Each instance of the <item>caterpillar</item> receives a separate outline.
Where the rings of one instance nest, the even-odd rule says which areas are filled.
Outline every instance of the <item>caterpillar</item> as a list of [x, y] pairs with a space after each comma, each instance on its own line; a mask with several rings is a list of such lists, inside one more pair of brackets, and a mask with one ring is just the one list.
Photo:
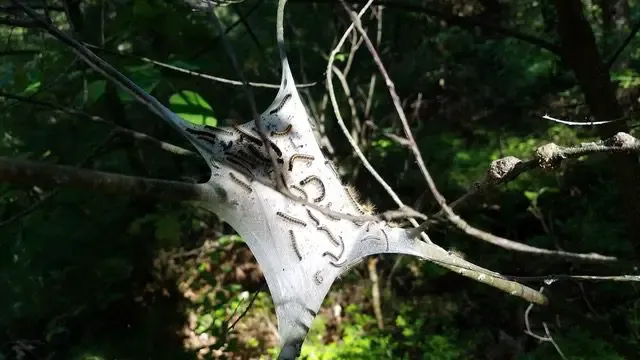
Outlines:
[[317, 226], [321, 225], [320, 224], [319, 220], [317, 219], [309, 209], [306, 209], [308, 215], [316, 225]]
[[[341, 246], [341, 240], [340, 243], [326, 226], [322, 225], [317, 227], [317, 230], [322, 231], [327, 234], [331, 241], [333, 243], [337, 246]], [[343, 242], [342, 245], [343, 247]]]
[[307, 307], [305, 309], [308, 313], [314, 317], [317, 316], [317, 312], [312, 309], [311, 309]]
[[271, 147], [276, 153], [278, 157], [282, 157], [282, 152], [278, 146], [274, 143], [270, 141], [269, 142], [269, 143]]
[[242, 140], [242, 137], [246, 138], [249, 141], [257, 145], [262, 145], [263, 143], [260, 139], [251, 134], [237, 125], [233, 125], [233, 129], [240, 133]]
[[218, 170], [221, 168], [218, 166], [216, 161], [214, 157], [210, 157], [209, 160], [210, 160], [209, 162], [212, 167]]
[[288, 95], [285, 95], [279, 105], [275, 108], [270, 111], [269, 112], [270, 115], [272, 115], [281, 110], [287, 102], [291, 99], [292, 95], [290, 94], [286, 94]]
[[252, 176], [253, 174], [251, 170], [244, 164], [238, 161], [231, 157], [229, 157], [227, 156], [226, 160], [231, 163], [239, 167], [246, 172], [248, 176]]
[[203, 138], [201, 139], [207, 141], [211, 142], [215, 142], [217, 139], [215, 135], [205, 131], [196, 129], [186, 128], [185, 131], [198, 137], [199, 138]]
[[342, 238], [340, 237], [341, 242], [342, 246], [340, 254], [337, 256], [332, 253], [328, 251], [324, 252], [321, 256], [328, 256], [330, 257], [334, 260], [329, 262], [331, 265], [339, 268], [340, 267], [344, 266], [344, 265], [347, 261], [346, 257], [342, 262], [338, 262], [339, 258], [344, 254], [344, 243], [342, 242]]
[[358, 196], [357, 192], [353, 187], [349, 185], [344, 187], [348, 195], [348, 197], [353, 205], [357, 210], [360, 214], [365, 214], [365, 213], [358, 201]]
[[382, 229], [381, 230], [385, 238], [386, 246], [386, 250], [388, 253], [389, 249], [389, 239], [387, 234], [384, 228]]
[[226, 151], [230, 149], [233, 145], [233, 141], [231, 139], [229, 142], [225, 144], [226, 143], [222, 142], [223, 146], [222, 147], [223, 151]]
[[292, 216], [279, 211], [276, 214], [285, 220], [292, 223], [306, 227], [307, 225], [307, 223], [302, 220], [299, 219]]
[[215, 141], [207, 137], [203, 136], [195, 136], [200, 140], [202, 140], [210, 144], [215, 146]]
[[292, 248], [293, 246], [294, 251], [297, 256], [299, 260], [302, 260], [302, 257], [296, 241], [296, 238], [294, 234], [293, 230], [289, 230], [289, 235], [291, 239], [292, 243]]
[[218, 133], [227, 135], [232, 136], [233, 136], [233, 133], [230, 131], [222, 128], [210, 126], [208, 125], [204, 125], [205, 129], [214, 133]]
[[234, 159], [237, 162], [242, 163], [251, 167], [251, 169], [255, 169], [256, 164], [257, 165], [255, 162], [251, 161], [251, 159], [246, 157], [242, 157], [235, 154], [227, 154], [227, 157]]
[[288, 125], [287, 125], [283, 131], [271, 131], [271, 136], [284, 136], [288, 135], [291, 131], [292, 129], [292, 125], [290, 124]]
[[338, 263], [339, 262], [330, 261], [330, 264], [335, 267], [340, 268], [344, 266], [346, 264], [347, 260], [348, 259], [344, 259], [342, 262]]
[[326, 193], [326, 190], [324, 184], [318, 176], [312, 175], [304, 179], [299, 182], [300, 185], [303, 186], [307, 184], [312, 181], [315, 181], [319, 186], [320, 195], [316, 198], [313, 199], [313, 202], [318, 202], [322, 201], [325, 197]]
[[249, 152], [251, 153], [262, 162], [266, 164], [270, 164], [271, 163], [269, 158], [265, 157], [258, 149], [255, 145], [251, 144], [249, 144], [248, 147]]
[[297, 154], [292, 155], [289, 160], [289, 165], [287, 170], [292, 171], [294, 161], [299, 159], [300, 160], [310, 162], [314, 160], [315, 158], [314, 156], [305, 154], [301, 154], [297, 153]]
[[296, 185], [293, 185], [289, 186], [293, 189], [294, 189], [302, 194], [305, 201], [308, 201], [308, 196], [306, 192], [300, 187]]
[[233, 181], [245, 189], [250, 193], [254, 192], [250, 185], [247, 184], [236, 176], [234, 173], [230, 172], [229, 173], [229, 174], [232, 180]]

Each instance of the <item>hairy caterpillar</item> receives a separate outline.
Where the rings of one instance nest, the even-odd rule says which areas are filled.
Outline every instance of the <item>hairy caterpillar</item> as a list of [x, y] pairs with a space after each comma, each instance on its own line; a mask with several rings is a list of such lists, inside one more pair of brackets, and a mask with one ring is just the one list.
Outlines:
[[275, 108], [270, 111], [269, 112], [270, 115], [272, 115], [281, 110], [287, 102], [291, 99], [292, 95], [290, 94], [286, 94], [288, 95], [285, 95], [279, 105]]
[[290, 124], [288, 125], [287, 125], [283, 131], [271, 131], [271, 136], [284, 136], [288, 135], [291, 131], [292, 129], [292, 125]]
[[295, 190], [301, 193], [302, 194], [305, 201], [308, 201], [308, 196], [306, 192], [300, 187], [296, 185], [291, 185], [290, 187]]
[[254, 169], [257, 164], [247, 157], [246, 156], [242, 157], [235, 154], [227, 154], [227, 158], [228, 157], [234, 160], [239, 163], [244, 163], [242, 164], [246, 165], [252, 169]]
[[[231, 131], [224, 129], [207, 125], [204, 125], [204, 129], [212, 133], [224, 134], [225, 135], [233, 136], [233, 134]], [[192, 130], [192, 131], [196, 131], [207, 134], [205, 133], [207, 132], [200, 130], [201, 131], [196, 130]], [[188, 131], [192, 129], [186, 129]], [[210, 136], [212, 135], [210, 134], [209, 134]]]
[[226, 159], [229, 162], [237, 166], [246, 172], [248, 176], [253, 176], [253, 174], [251, 170], [243, 163], [238, 161], [231, 157], [227, 156]]
[[345, 245], [340, 241], [336, 240], [335, 236], [333, 235], [329, 229], [325, 226], [318, 226], [317, 229], [324, 232], [330, 238], [331, 242], [338, 246]]
[[310, 162], [314, 160], [315, 158], [314, 156], [305, 154], [301, 154], [297, 153], [297, 154], [292, 155], [289, 160], [289, 165], [287, 170], [292, 171], [294, 161], [299, 159], [300, 160]]
[[203, 136], [195, 136], [200, 140], [202, 140], [212, 145], [215, 145], [215, 141], [207, 137]]
[[299, 183], [302, 187], [312, 181], [315, 181], [319, 186], [320, 195], [316, 198], [313, 199], [313, 202], [318, 202], [322, 201], [325, 197], [326, 193], [326, 190], [324, 184], [321, 179], [317, 176], [313, 175], [311, 175], [306, 178], [300, 181]]
[[282, 157], [282, 152], [278, 146], [274, 143], [270, 141], [269, 143], [271, 147], [276, 153], [278, 157]]
[[334, 261], [330, 261], [330, 264], [336, 267], [342, 267], [347, 261], [346, 257], [342, 262], [337, 263], [339, 259], [344, 253], [344, 242], [343, 244], [342, 239], [340, 236], [341, 244], [342, 244], [340, 254], [337, 256], [332, 253], [328, 251], [326, 251], [321, 255], [323, 256], [327, 256], [331, 257]]
[[222, 142], [223, 146], [222, 147], [223, 151], [225, 151], [225, 152], [230, 149], [233, 145], [233, 141], [231, 139], [229, 142], [225, 144], [226, 143]]
[[316, 225], [317, 226], [321, 225], [320, 224], [319, 220], [317, 219], [309, 209], [306, 209], [308, 215]]
[[186, 128], [185, 131], [203, 140], [213, 143], [217, 140], [216, 136], [206, 131], [188, 128]]
[[270, 164], [271, 163], [269, 158], [265, 157], [258, 149], [255, 145], [251, 144], [249, 144], [248, 147], [249, 152], [262, 162], [266, 164]]
[[233, 181], [245, 189], [250, 193], [252, 193], [253, 190], [250, 185], [247, 184], [236, 176], [234, 173], [230, 172], [229, 173], [229, 174], [232, 180]]
[[260, 139], [251, 134], [237, 125], [233, 125], [233, 129], [237, 131], [241, 136], [241, 140], [243, 137], [245, 138], [251, 142], [257, 145], [262, 145], [263, 143]]
[[352, 186], [348, 185], [349, 186], [345, 186], [345, 189], [351, 202], [360, 214], [367, 215], [371, 215], [375, 213], [375, 207], [370, 201], [366, 201], [363, 205], [359, 201], [359, 195], [356, 189]]
[[292, 242], [292, 246], [294, 250], [294, 251], [297, 256], [299, 260], [302, 260], [302, 257], [296, 241], [296, 238], [294, 234], [293, 230], [289, 230], [289, 234]]
[[306, 227], [307, 225], [307, 223], [302, 220], [299, 219], [292, 216], [279, 211], [276, 214], [285, 220], [292, 223]]

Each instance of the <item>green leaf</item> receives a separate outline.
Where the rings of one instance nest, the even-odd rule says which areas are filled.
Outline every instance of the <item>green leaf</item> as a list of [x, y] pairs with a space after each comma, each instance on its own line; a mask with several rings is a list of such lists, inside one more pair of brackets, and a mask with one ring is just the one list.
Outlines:
[[40, 81], [37, 81], [27, 86], [27, 88], [23, 91], [22, 95], [29, 95], [34, 93], [40, 89], [41, 83]]
[[197, 93], [189, 90], [183, 90], [171, 96], [169, 100], [170, 108], [173, 111], [185, 120], [195, 124], [203, 125], [216, 126], [217, 124], [217, 120], [213, 114], [213, 110], [209, 104]]
[[87, 89], [88, 96], [86, 105], [91, 105], [96, 101], [105, 93], [106, 85], [106, 80], [98, 80], [92, 82], [88, 84]]
[[534, 191], [524, 191], [524, 194], [526, 198], [532, 202], [535, 202], [537, 199], [539, 195], [539, 193]]

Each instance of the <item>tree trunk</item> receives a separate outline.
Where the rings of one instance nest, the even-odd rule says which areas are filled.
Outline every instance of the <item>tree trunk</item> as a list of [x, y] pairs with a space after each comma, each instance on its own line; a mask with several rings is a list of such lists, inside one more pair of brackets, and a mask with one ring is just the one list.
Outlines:
[[[584, 95], [593, 117], [598, 121], [612, 120], [622, 117], [623, 111], [615, 96], [615, 88], [609, 76], [609, 72], [598, 51], [594, 35], [590, 26], [584, 16], [580, 0], [556, 0], [555, 4], [558, 18], [558, 33], [562, 48], [563, 60], [572, 70]], [[620, 193], [623, 216], [627, 224], [629, 237], [636, 252], [636, 256], [640, 255], [640, 167], [636, 156], [626, 155], [612, 155], [612, 162], [613, 170]], [[620, 131], [629, 132], [629, 127], [625, 121], [617, 121], [606, 125], [599, 127], [599, 135], [604, 138], [609, 137]]]

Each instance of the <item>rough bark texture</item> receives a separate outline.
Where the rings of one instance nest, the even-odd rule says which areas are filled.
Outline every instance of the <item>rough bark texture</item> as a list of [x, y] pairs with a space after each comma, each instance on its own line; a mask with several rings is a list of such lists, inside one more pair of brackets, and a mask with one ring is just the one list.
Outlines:
[[[558, 19], [558, 34], [561, 42], [563, 59], [572, 70], [584, 95], [586, 101], [595, 120], [600, 121], [622, 118], [623, 111], [615, 96], [615, 88], [610, 78], [608, 70], [598, 51], [594, 35], [590, 26], [583, 14], [582, 3], [578, 0], [555, 0]], [[620, 192], [621, 211], [628, 225], [629, 238], [636, 251], [636, 255], [640, 255], [640, 167], [637, 160], [637, 156], [629, 155], [612, 155], [612, 165]], [[599, 133], [604, 139], [620, 131], [628, 132], [628, 125], [623, 121], [618, 121], [599, 128]]]
[[0, 180], [26, 186], [63, 187], [78, 188], [127, 196], [137, 196], [181, 201], [186, 200], [201, 200], [209, 198], [204, 185], [184, 183], [164, 180], [142, 178], [110, 173], [81, 169], [69, 166], [52, 165], [35, 162], [0, 157]]

